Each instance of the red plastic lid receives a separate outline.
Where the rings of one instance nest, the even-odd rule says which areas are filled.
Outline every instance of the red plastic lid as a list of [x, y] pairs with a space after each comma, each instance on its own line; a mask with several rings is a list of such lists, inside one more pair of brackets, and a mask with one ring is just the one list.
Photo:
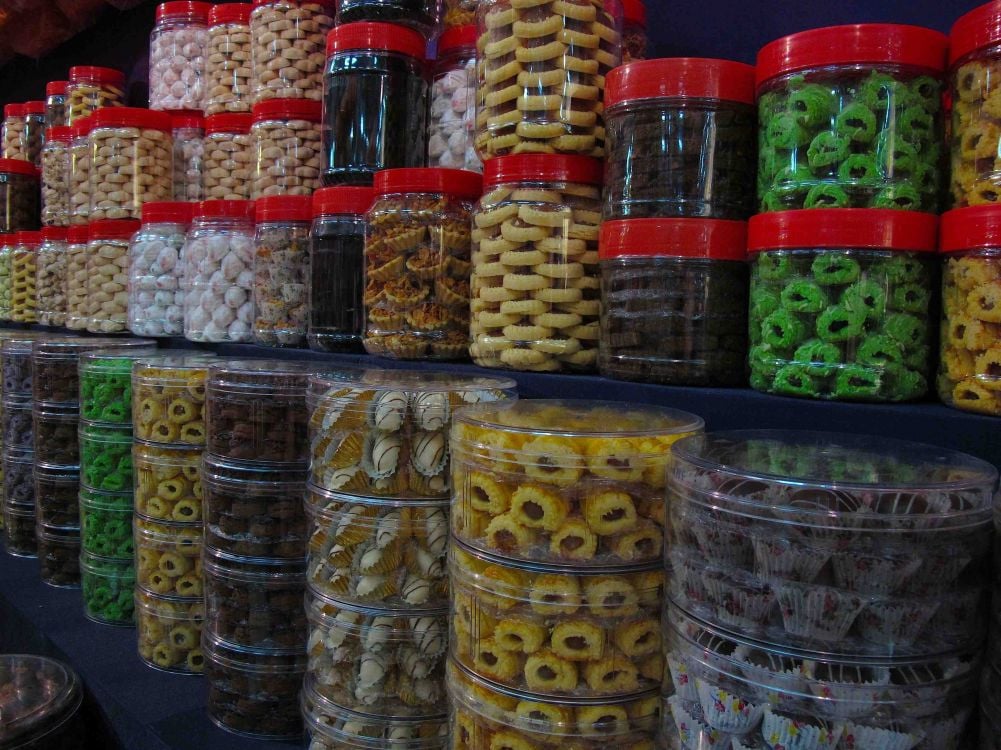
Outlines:
[[26, 113], [25, 105], [21, 103], [11, 103], [4, 106], [4, 118], [19, 117], [24, 117]]
[[471, 171], [447, 168], [401, 168], [380, 171], [375, 173], [373, 189], [375, 196], [396, 193], [418, 193], [423, 192], [442, 193], [475, 201], [482, 195], [483, 181], [479, 174]]
[[205, 134], [220, 133], [233, 133], [244, 134], [249, 133], [252, 122], [252, 115], [248, 113], [225, 113], [223, 114], [212, 115], [205, 118]]
[[311, 122], [320, 122], [322, 117], [322, 102], [304, 99], [272, 99], [255, 104], [252, 110], [252, 121], [256, 123], [271, 120], [305, 120]]
[[208, 18], [209, 25], [216, 25], [228, 23], [249, 24], [249, 19], [252, 8], [252, 5], [248, 3], [228, 3], [212, 6]]
[[439, 37], [437, 49], [438, 58], [444, 57], [458, 49], [467, 48], [473, 48], [474, 53], [477, 39], [477, 27], [473, 24], [450, 28]]
[[20, 231], [15, 234], [15, 244], [22, 245], [35, 246], [41, 244], [42, 240], [42, 231]]
[[668, 58], [632, 62], [615, 68], [607, 75], [604, 106], [609, 107], [624, 101], [670, 97], [680, 97], [722, 100], [753, 104], [755, 95], [755, 67], [728, 60], [701, 58]]
[[257, 223], [268, 222], [294, 221], [307, 222], [312, 219], [312, 196], [283, 195], [285, 196], [265, 196], [256, 201], [255, 214]]
[[118, 70], [109, 68], [93, 66], [75, 66], [70, 68], [69, 75], [70, 83], [103, 83], [114, 84], [120, 87], [124, 86], [126, 79], [124, 73]]
[[790, 35], [771, 42], [760, 50], [757, 57], [757, 81], [759, 85], [779, 75], [806, 69], [835, 65], [882, 63], [905, 65], [941, 72], [945, 67], [948, 38], [939, 32], [922, 27], [896, 24], [855, 24], [814, 29]]
[[89, 115], [76, 120], [72, 126], [69, 126], [71, 131], [71, 139], [74, 139], [88, 136], [93, 127], [93, 116]]
[[425, 59], [426, 42], [423, 36], [415, 30], [398, 25], [378, 22], [355, 22], [337, 26], [330, 31], [327, 37], [326, 50], [328, 55], [343, 51], [375, 49], [402, 53], [421, 60]]
[[197, 110], [168, 110], [171, 120], [171, 128], [174, 130], [185, 128], [205, 129], [205, 119], [201, 111]]
[[41, 234], [43, 241], [66, 242], [69, 230], [65, 227], [46, 227], [41, 230]]
[[747, 235], [747, 222], [739, 221], [687, 218], [666, 219], [660, 218], [606, 221], [601, 225], [599, 259], [639, 256], [652, 257], [679, 257], [742, 261], [746, 259]]
[[940, 216], [939, 249], [945, 253], [984, 248], [1001, 248], [1001, 205], [991, 204], [949, 210]]
[[67, 241], [71, 244], [86, 244], [89, 239], [89, 225], [76, 225], [69, 227], [67, 234]]
[[141, 225], [140, 221], [132, 219], [125, 220], [99, 220], [90, 222], [89, 227], [89, 241], [105, 239], [128, 239], [140, 229]]
[[585, 156], [538, 154], [521, 154], [517, 155], [496, 157], [485, 162], [483, 179], [485, 187], [511, 182], [542, 181], [571, 182], [601, 185], [603, 177], [601, 160]]
[[646, 9], [643, 0], [623, 0], [622, 4], [623, 10], [623, 19], [625, 23], [631, 23], [643, 26], [645, 27], [647, 18], [646, 15]]
[[0, 173], [11, 173], [25, 175], [35, 177], [39, 177], [39, 170], [35, 168], [32, 162], [24, 160], [2, 158], [0, 161]]
[[59, 81], [51, 81], [46, 84], [46, 96], [66, 95], [69, 83], [70, 82], [63, 80]]
[[38, 100], [26, 102], [24, 106], [26, 114], [35, 114], [46, 115], [46, 103], [43, 101]]
[[66, 126], [53, 126], [45, 130], [45, 138], [46, 142], [61, 142], [68, 143], [71, 139], [73, 128]]
[[230, 218], [246, 220], [253, 222], [255, 210], [254, 200], [209, 200], [198, 203], [193, 212], [193, 218], [199, 219], [224, 218]]
[[366, 213], [370, 208], [374, 198], [374, 191], [371, 187], [351, 186], [334, 186], [320, 189], [314, 192], [312, 207], [314, 216], [346, 214], [359, 215]]
[[932, 251], [936, 248], [937, 217], [931, 214], [891, 209], [851, 209], [840, 208], [794, 210], [760, 214], [751, 217], [748, 227], [748, 249], [751, 253], [766, 250], [828, 248], [866, 248], [908, 251]]
[[976, 49], [1001, 42], [1001, 0], [996, 0], [978, 7], [961, 16], [954, 24], [950, 32], [950, 41], [949, 58], [950, 64], [954, 63]]
[[96, 110], [91, 117], [91, 130], [106, 127], [136, 127], [161, 131], [168, 133], [172, 130], [170, 115], [165, 112], [140, 108], [122, 107], [106, 107]]
[[190, 202], [172, 201], [145, 202], [142, 206], [142, 224], [164, 223], [190, 224], [194, 205]]
[[212, 7], [211, 3], [205, 2], [199, 2], [187, 0], [174, 0], [176, 1], [162, 3], [157, 7], [155, 17], [157, 22], [169, 17], [182, 17], [207, 22], [209, 13]]

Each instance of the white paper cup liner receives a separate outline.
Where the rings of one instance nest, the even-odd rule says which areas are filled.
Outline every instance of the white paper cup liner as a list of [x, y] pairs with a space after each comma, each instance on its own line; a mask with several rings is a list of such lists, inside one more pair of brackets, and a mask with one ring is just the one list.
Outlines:
[[746, 734], [758, 726], [764, 712], [764, 706], [755, 705], [709, 681], [699, 678], [696, 683], [699, 700], [706, 722], [712, 727], [731, 734]]
[[834, 588], [789, 582], [777, 584], [777, 595], [785, 629], [789, 634], [811, 640], [826, 642], [839, 641], [845, 637], [865, 603], [861, 596]]
[[839, 722], [825, 722], [818, 720], [807, 720], [797, 719], [766, 710], [762, 730], [763, 739], [770, 750], [833, 750], [837, 747], [845, 725]]

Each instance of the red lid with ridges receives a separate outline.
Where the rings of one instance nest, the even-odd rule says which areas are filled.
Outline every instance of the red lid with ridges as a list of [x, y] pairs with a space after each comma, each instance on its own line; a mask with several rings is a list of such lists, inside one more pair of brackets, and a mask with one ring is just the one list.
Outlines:
[[602, 161], [591, 157], [573, 155], [521, 154], [516, 155], [496, 157], [485, 162], [483, 179], [485, 187], [511, 182], [571, 182], [601, 185], [603, 180]]
[[374, 199], [374, 191], [371, 187], [355, 186], [335, 186], [320, 189], [314, 192], [312, 206], [314, 216], [343, 214], [360, 215], [368, 211]]
[[327, 36], [326, 49], [328, 55], [343, 51], [375, 49], [401, 53], [423, 60], [426, 52], [426, 42], [423, 36], [415, 30], [395, 24], [376, 22], [354, 22], [334, 27]]
[[606, 78], [605, 106], [610, 107], [623, 101], [654, 98], [677, 97], [712, 99], [753, 104], [755, 95], [755, 67], [741, 63], [727, 60], [701, 58], [666, 58], [631, 62], [613, 69]]
[[193, 218], [197, 219], [212, 218], [230, 218], [253, 221], [255, 209], [254, 201], [248, 200], [210, 200], [199, 203], [193, 212]]
[[24, 103], [26, 114], [45, 115], [46, 113], [46, 104], [44, 101], [37, 100]]
[[44, 227], [41, 231], [43, 241], [52, 242], [64, 242], [67, 240], [68, 230], [66, 227]]
[[397, 193], [441, 193], [476, 201], [482, 194], [483, 179], [477, 172], [447, 168], [400, 168], [380, 171], [375, 173], [373, 189], [375, 195], [381, 195]]
[[186, 0], [173, 0], [175, 1], [161, 3], [156, 10], [156, 21], [158, 22], [168, 17], [174, 18], [178, 17], [207, 23], [209, 12], [213, 6], [209, 3]]
[[164, 223], [190, 224], [194, 206], [194, 203], [177, 201], [146, 202], [142, 206], [142, 224]]
[[940, 73], [945, 68], [948, 39], [943, 33], [923, 27], [897, 24], [855, 24], [821, 28], [801, 32], [778, 39], [764, 46], [757, 55], [757, 82], [759, 86], [776, 76], [806, 69], [837, 65], [862, 64], [896, 64], [921, 68]]
[[71, 131], [71, 139], [74, 139], [88, 136], [93, 126], [93, 115], [89, 115], [84, 117], [77, 119], [72, 126], [69, 126]]
[[11, 173], [25, 175], [35, 177], [39, 177], [39, 170], [35, 168], [32, 162], [19, 159], [14, 159], [0, 158], [0, 173]]
[[26, 113], [25, 105], [22, 103], [11, 103], [4, 106], [4, 118], [19, 117], [24, 117]]
[[92, 221], [89, 225], [89, 241], [97, 240], [130, 239], [141, 227], [141, 221], [132, 219], [124, 220], [102, 220]]
[[67, 143], [70, 141], [73, 129], [68, 126], [53, 126], [45, 130], [45, 142], [60, 142]]
[[220, 133], [231, 133], [244, 134], [249, 133], [252, 122], [252, 115], [248, 113], [224, 113], [222, 114], [212, 115], [205, 118], [205, 134]]
[[441, 58], [459, 49], [471, 47], [475, 54], [475, 47], [477, 39], [477, 27], [473, 24], [451, 28], [444, 32], [439, 38], [437, 48], [437, 56]]
[[322, 115], [322, 102], [304, 99], [272, 99], [255, 104], [252, 110], [252, 119], [254, 123], [271, 120], [302, 120], [320, 123]]
[[1001, 204], [990, 204], [955, 209], [945, 212], [940, 218], [940, 232], [939, 247], [941, 251], [947, 253], [974, 249], [993, 248], [1001, 248]]
[[208, 18], [209, 25], [235, 24], [248, 25], [250, 14], [252, 9], [252, 5], [248, 3], [227, 3], [212, 6]]
[[77, 83], [105, 83], [123, 87], [125, 83], [125, 77], [124, 73], [118, 70], [109, 68], [93, 66], [75, 66], [70, 69], [69, 74], [70, 84]]
[[106, 127], [135, 127], [156, 130], [168, 133], [172, 130], [171, 119], [170, 115], [165, 112], [141, 108], [121, 107], [106, 107], [96, 110], [91, 116], [91, 130]]
[[168, 110], [171, 120], [171, 128], [175, 130], [183, 128], [205, 129], [205, 119], [203, 113], [197, 110]]
[[46, 84], [46, 96], [51, 96], [66, 95], [69, 83], [70, 82], [63, 80], [59, 81], [51, 81]]
[[256, 200], [255, 213], [257, 223], [290, 221], [295, 222], [309, 222], [312, 218], [312, 196], [305, 196], [286, 195], [282, 196], [267, 196]]
[[67, 241], [71, 244], [84, 244], [88, 242], [89, 236], [89, 225], [86, 224], [82, 225], [76, 225], [69, 227], [67, 234]]
[[42, 231], [21, 231], [16, 234], [16, 244], [21, 245], [36, 246], [42, 243]]
[[838, 209], [803, 209], [759, 214], [752, 217], [748, 226], [748, 252], [784, 249], [842, 248], [860, 248], [926, 252], [936, 250], [937, 217], [931, 214], [891, 209]]
[[653, 218], [606, 221], [601, 224], [599, 259], [640, 256], [649, 257], [679, 257], [742, 261], [746, 259], [747, 236], [747, 222], [740, 221], [688, 218]]
[[1001, 42], [1001, 0], [996, 0], [978, 7], [961, 16], [954, 24], [950, 32], [950, 45], [949, 56], [950, 64], [954, 63], [975, 50]]
[[625, 23], [632, 23], [645, 26], [647, 18], [645, 5], [642, 0], [623, 0], [623, 19]]

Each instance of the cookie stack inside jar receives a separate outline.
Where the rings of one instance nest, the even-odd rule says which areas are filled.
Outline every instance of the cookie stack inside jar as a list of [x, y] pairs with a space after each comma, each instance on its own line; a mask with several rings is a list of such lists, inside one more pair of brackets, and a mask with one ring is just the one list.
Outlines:
[[665, 609], [668, 669], [664, 739], [674, 748], [718, 746], [751, 747], [886, 747], [949, 750], [968, 747], [987, 622], [991, 558], [991, 515], [998, 470], [975, 458], [939, 447], [859, 436], [800, 432], [743, 431], [687, 439], [674, 447], [668, 485], [668, 605]]
[[454, 416], [464, 405], [513, 399], [515, 383], [509, 379], [467, 377], [431, 372], [362, 370], [314, 377], [309, 385], [311, 467], [306, 502], [311, 532], [308, 553], [309, 666], [303, 693], [303, 708], [314, 750], [373, 747], [380, 740], [407, 750], [448, 747], [444, 679], [449, 616], [446, 562], [450, 481], [448, 432]]
[[651, 406], [588, 401], [520, 401], [514, 404], [473, 406], [456, 416], [452, 437], [452, 539], [449, 562], [452, 602], [448, 688], [452, 703], [452, 748], [470, 750], [485, 748], [654, 748], [660, 726], [660, 688], [664, 675], [660, 617], [663, 591], [664, 488], [670, 445], [681, 437], [703, 431], [703, 419], [690, 414]]
[[306, 616], [302, 604], [306, 580], [307, 525], [302, 502], [308, 466], [306, 390], [316, 364], [279, 360], [230, 360], [211, 366], [206, 385], [207, 444], [202, 473], [205, 539], [203, 558], [206, 610], [202, 641], [209, 684], [208, 713], [213, 723], [238, 734], [260, 738], [298, 738], [303, 732], [298, 698], [306, 666]]

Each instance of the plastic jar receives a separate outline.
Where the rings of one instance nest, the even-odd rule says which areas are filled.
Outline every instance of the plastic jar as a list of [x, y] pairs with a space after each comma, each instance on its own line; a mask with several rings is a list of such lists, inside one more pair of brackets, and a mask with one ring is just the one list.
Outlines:
[[129, 247], [128, 328], [133, 334], [147, 336], [183, 336], [184, 301], [185, 293], [182, 289], [183, 268], [181, 262], [181, 254], [194, 205], [187, 202], [155, 202], [144, 204], [142, 210], [142, 226], [132, 238]]
[[253, 335], [255, 343], [271, 346], [301, 346], [305, 344], [307, 324], [307, 281], [309, 258], [309, 233], [312, 216], [312, 198], [306, 195], [283, 195], [259, 198], [255, 203], [256, 219], [253, 302], [255, 311]]
[[372, 203], [373, 194], [371, 188], [343, 186], [320, 189], [313, 194], [313, 222], [310, 235], [308, 302], [308, 345], [313, 350], [332, 352], [357, 352], [362, 350], [361, 340], [364, 329], [364, 247], [365, 215]]
[[71, 131], [70, 127], [53, 127], [46, 131], [45, 145], [41, 155], [41, 223], [45, 226], [57, 226], [64, 227], [70, 225], [70, 152], [69, 148]]
[[32, 346], [36, 336], [29, 332], [12, 332], [5, 333], [0, 346], [0, 351], [2, 355], [3, 397], [24, 396], [30, 399], [32, 395], [32, 365], [31, 360]]
[[338, 0], [336, 23], [340, 25], [355, 22], [385, 22], [413, 28], [426, 37], [434, 36], [439, 26], [440, 3], [435, 0]]
[[138, 588], [135, 592], [135, 609], [139, 656], [149, 666], [168, 672], [201, 674], [205, 669], [205, 660], [202, 653], [201, 636], [205, 607], [202, 599], [186, 599], [154, 596]]
[[[70, 226], [67, 233], [66, 303], [67, 313], [65, 326], [70, 330], [84, 330], [87, 326], [87, 280], [86, 265], [88, 254], [89, 228], [87, 224]], [[2, 269], [2, 247], [0, 247], [0, 269]], [[2, 304], [2, 293], [0, 293], [0, 304]]]
[[784, 395], [856, 401], [900, 401], [918, 398], [927, 393], [932, 339], [931, 306], [934, 293], [936, 216], [888, 209], [853, 210], [815, 209], [754, 216], [750, 222], [748, 247], [752, 259], [749, 318], [751, 386], [758, 390]]
[[939, 32], [913, 26], [886, 24], [859, 24], [810, 30], [779, 39], [761, 48], [757, 60], [759, 145], [758, 198], [761, 211], [807, 208], [887, 208], [935, 212], [939, 201], [942, 126], [941, 87], [948, 39]]
[[33, 384], [35, 402], [71, 404], [75, 407], [79, 402], [80, 389], [78, 371], [80, 355], [87, 351], [111, 349], [118, 350], [145, 350], [155, 347], [155, 342], [149, 339], [98, 337], [79, 338], [68, 336], [45, 338], [37, 341], [32, 352]]
[[138, 360], [132, 369], [132, 409], [135, 437], [140, 440], [153, 443], [204, 446], [206, 438], [204, 406], [205, 400], [205, 380], [214, 356], [210, 352], [190, 353], [180, 354], [165, 354]]
[[686, 412], [651, 406], [599, 401], [559, 401], [535, 400], [467, 408], [455, 416], [451, 448], [453, 495], [451, 522], [453, 538], [474, 549], [507, 559], [589, 568], [651, 564], [663, 556], [664, 483], [671, 447], [680, 437], [703, 432], [704, 420]]
[[84, 611], [84, 615], [89, 619], [100, 624], [132, 626], [134, 619], [134, 598], [135, 576], [132, 558], [121, 560], [106, 559], [89, 553], [83, 550], [79, 563]]
[[676, 58], [638, 62], [615, 69], [608, 77], [605, 101], [608, 151], [603, 211], [604, 220], [657, 217], [700, 217], [744, 221], [754, 212], [755, 200], [749, 188], [755, 178], [754, 67], [735, 62], [693, 58]]
[[207, 116], [203, 155], [203, 194], [207, 200], [245, 200], [250, 198], [255, 159], [254, 140], [250, 133], [252, 118], [250, 114], [233, 113]]
[[125, 99], [125, 75], [120, 71], [112, 69], [92, 66], [76, 66], [69, 69], [69, 84], [67, 89], [68, 111], [68, 125], [75, 125], [78, 120], [91, 115], [99, 108], [122, 107]]
[[174, 523], [154, 522], [137, 514], [133, 519], [134, 539], [136, 558], [137, 589], [155, 595], [200, 600], [203, 591], [202, 554], [203, 545], [201, 525], [197, 523]]
[[323, 183], [329, 185], [348, 183], [370, 185], [375, 172], [386, 169], [424, 166], [426, 162], [428, 101], [430, 70], [425, 61], [426, 42], [419, 32], [392, 24], [376, 23], [358, 23], [339, 26], [328, 36], [326, 70], [323, 82]]
[[17, 233], [0, 234], [0, 320], [7, 321], [11, 320], [12, 304], [11, 256], [13, 251]]
[[16, 159], [0, 159], [0, 233], [37, 230], [39, 226], [39, 214], [40, 176], [39, 171], [29, 162]]
[[76, 544], [80, 543], [79, 535], [80, 519], [78, 497], [81, 475], [80, 469], [73, 467], [64, 467], [52, 466], [38, 462], [34, 469], [36, 515], [40, 526], [44, 526], [46, 530], [59, 529], [68, 529], [73, 530]]
[[87, 264], [87, 331], [94, 333], [117, 333], [127, 331], [128, 307], [129, 262], [128, 257], [130, 240], [142, 225], [136, 220], [99, 220], [90, 222]]
[[[79, 498], [79, 508], [81, 535], [84, 553], [107, 559], [127, 561], [132, 568], [134, 556], [134, 545], [132, 528], [133, 508], [133, 495], [130, 487], [128, 492], [110, 493], [81, 488]], [[134, 579], [135, 571], [130, 571], [131, 575]]]
[[172, 188], [172, 152], [171, 117], [165, 113], [142, 109], [124, 108], [101, 109], [93, 115], [89, 139], [91, 148], [90, 183], [91, 192], [89, 218], [91, 222], [99, 220], [139, 219], [143, 202], [170, 200]]
[[82, 701], [82, 692], [78, 676], [66, 665], [49, 658], [27, 655], [4, 655], [0, 661], [0, 690], [6, 695], [17, 696], [5, 712], [4, 736], [12, 748], [40, 749], [61, 748], [68, 750], [79, 750], [88, 734], [78, 711]]
[[222, 5], [213, 5], [209, 12], [207, 53], [205, 71], [207, 92], [205, 108], [206, 115], [210, 116], [228, 112], [250, 112], [251, 106], [252, 50], [249, 22], [252, 5], [248, 3], [231, 3]]
[[325, 374], [311, 377], [308, 397], [311, 461], [310, 481], [317, 487], [353, 495], [405, 498], [445, 498], [449, 496], [449, 463], [448, 438], [453, 412], [460, 407], [470, 404], [513, 399], [516, 393], [516, 384], [508, 378], [479, 378], [423, 371], [367, 370]]
[[59, 403], [45, 404], [36, 401], [33, 412], [34, 428], [34, 447], [37, 462], [55, 467], [79, 467], [78, 427], [79, 421], [79, 413], [77, 403]]
[[340, 494], [309, 484], [306, 495], [306, 508], [311, 530], [308, 552], [308, 578], [310, 587], [318, 594], [362, 607], [374, 607], [408, 614], [415, 610], [441, 609], [448, 606], [448, 579], [445, 559], [448, 535], [448, 501], [413, 501]]
[[484, 194], [474, 212], [474, 261], [470, 285], [473, 290], [470, 352], [476, 365], [536, 371], [594, 371], [598, 357], [600, 305], [598, 251], [602, 162], [587, 157], [528, 154], [489, 160], [485, 165]]
[[4, 507], [20, 511], [28, 512], [32, 515], [31, 527], [33, 531], [35, 510], [33, 473], [35, 460], [34, 451], [28, 448], [19, 448], [12, 446], [5, 446], [2, 455], [4, 490]]
[[211, 5], [206, 2], [164, 2], [156, 8], [156, 22], [150, 38], [149, 85], [149, 101], [151, 110], [204, 110], [206, 97], [206, 63], [208, 39], [208, 16]]
[[15, 557], [33, 558], [37, 557], [37, 546], [34, 509], [25, 510], [5, 505], [2, 512], [4, 521], [3, 532], [5, 553]]
[[36, 528], [37, 546], [37, 556], [39, 561], [40, 577], [43, 583], [58, 588], [78, 588], [80, 584], [79, 558], [80, 554], [79, 529], [60, 529], [39, 524]]
[[41, 233], [42, 241], [37, 254], [36, 265], [37, 318], [40, 325], [61, 326], [65, 325], [67, 305], [67, 228], [54, 226], [44, 228]]
[[645, 59], [647, 55], [648, 42], [647, 29], [647, 15], [644, 0], [623, 0], [622, 64]]
[[37, 254], [41, 241], [41, 233], [36, 231], [22, 231], [17, 234], [16, 243], [11, 254], [11, 320], [15, 322], [28, 323], [37, 323]]
[[198, 111], [171, 112], [173, 148], [172, 197], [173, 201], [199, 201], [203, 199], [203, 163], [205, 122], [202, 113]]
[[[600, 158], [604, 156], [603, 96], [606, 75], [622, 61], [620, 44], [621, 6], [617, 0], [592, 0], [585, 12], [559, 7], [525, 7], [510, 0], [484, 0], [478, 7], [478, 66], [476, 147], [482, 159], [526, 151], [581, 154]], [[524, 51], [520, 62], [510, 56], [525, 38], [555, 38], [531, 52]], [[518, 81], [512, 81], [521, 71], [523, 61], [534, 68]], [[574, 48], [569, 57], [564, 56], [568, 45]]]
[[474, 148], [476, 68], [476, 26], [470, 25], [451, 29], [442, 35], [438, 42], [438, 57], [435, 63], [434, 75], [430, 96], [430, 118], [428, 128], [428, 159], [431, 166], [452, 167], [482, 172], [482, 163]]
[[16, 159], [30, 161], [26, 156], [25, 137], [25, 124], [26, 116], [25, 103], [12, 103], [4, 106], [3, 110], [2, 139], [2, 157], [8, 159]]
[[310, 375], [318, 369], [317, 364], [284, 360], [229, 360], [212, 364], [206, 384], [207, 452], [215, 456], [256, 465], [285, 465], [305, 469], [309, 461], [309, 447], [306, 428], [308, 420], [306, 393]]
[[202, 490], [200, 472], [202, 449], [154, 444], [146, 444], [136, 441], [133, 450], [135, 512], [153, 519], [177, 523], [196, 524], [202, 520]]
[[374, 201], [366, 217], [365, 256], [365, 297], [366, 328], [363, 343], [369, 353], [399, 359], [430, 359], [443, 360], [464, 358], [468, 350], [469, 320], [470, 219], [473, 203], [483, 190], [480, 176], [474, 172], [437, 168], [385, 170], [375, 176]]
[[253, 311], [254, 205], [252, 201], [228, 201], [210, 200], [200, 203], [194, 211], [193, 222], [182, 251], [183, 282], [181, 287], [186, 291], [184, 310], [184, 336], [192, 341], [221, 342], [249, 342], [252, 338]]
[[[5, 391], [2, 401], [2, 419], [0, 423], [2, 427], [2, 446], [33, 450], [32, 401], [30, 394], [26, 395]], [[30, 343], [28, 349], [30, 353]]]
[[305, 484], [305, 469], [282, 468], [243, 464], [207, 454], [202, 469], [204, 500], [206, 547], [232, 558], [239, 557], [256, 560], [283, 559], [301, 562], [306, 550], [307, 529], [302, 500]]
[[746, 260], [746, 222], [686, 218], [682, 219], [635, 219], [602, 223], [600, 249], [602, 304], [599, 367], [601, 374], [613, 378], [669, 384], [738, 387], [746, 383], [748, 292], [749, 275]]
[[79, 428], [80, 462], [80, 485], [93, 490], [117, 492], [127, 491], [133, 487], [133, 475], [132, 452], [133, 435], [131, 423], [115, 424], [96, 423], [81, 421]]
[[324, 59], [324, 42], [334, 23], [335, 0], [253, 0], [253, 10], [250, 16], [250, 28], [253, 70], [251, 79], [252, 101], [257, 103], [270, 99], [306, 98], [319, 101], [322, 97], [322, 82]]
[[321, 166], [320, 145], [321, 102], [296, 99], [273, 99], [255, 104], [252, 117], [253, 121], [250, 131], [256, 153], [251, 194], [252, 199], [277, 195], [309, 195], [320, 186], [320, 172]]
[[46, 86], [46, 105], [45, 122], [47, 128], [68, 126], [67, 99], [69, 81], [49, 81]]
[[37, 170], [41, 168], [41, 154], [45, 140], [46, 124], [45, 119], [46, 105], [44, 101], [30, 101], [25, 103], [25, 126], [23, 140], [24, 151], [25, 155], [21, 157], [33, 164]]
[[93, 125], [91, 117], [79, 118], [70, 130], [69, 167], [69, 187], [70, 225], [86, 224], [90, 216], [90, 205], [91, 193], [90, 176], [92, 157], [89, 136]]
[[444, 677], [448, 637], [448, 613], [440, 610], [418, 610], [398, 618], [384, 610], [355, 607], [322, 596], [311, 589], [306, 596], [306, 612], [309, 621], [308, 672], [318, 693], [331, 702], [346, 709], [381, 717], [394, 718], [442, 716], [445, 700]]

